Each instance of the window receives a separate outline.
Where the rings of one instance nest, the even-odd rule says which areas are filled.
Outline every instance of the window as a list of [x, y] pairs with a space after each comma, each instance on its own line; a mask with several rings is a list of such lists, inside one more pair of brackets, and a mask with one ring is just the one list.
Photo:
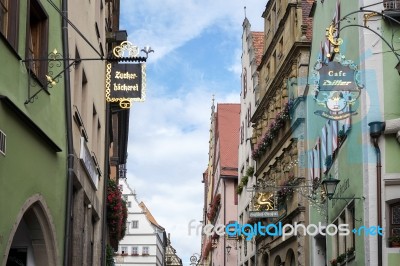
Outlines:
[[128, 248], [126, 246], [122, 246], [121, 249], [121, 255], [126, 255], [128, 252]]
[[271, 22], [271, 16], [268, 16], [266, 24], [267, 24], [266, 27], [266, 32], [267, 32], [266, 36], [268, 36], [269, 32], [270, 33], [272, 25]]
[[131, 206], [131, 202], [129, 200], [127, 203], [127, 207], [130, 208]]
[[0, 154], [6, 155], [6, 134], [0, 130]]
[[[349, 229], [352, 230], [355, 228], [355, 207], [353, 202], [347, 209], [347, 224], [349, 224]], [[347, 237], [347, 241], [346, 245], [350, 248], [354, 247], [355, 245], [355, 238], [356, 234], [351, 234], [351, 237]]]
[[99, 134], [99, 127], [100, 129], [99, 121], [96, 108], [94, 104], [93, 103], [92, 118], [92, 137], [91, 142], [92, 150], [96, 155], [98, 152], [98, 144], [99, 138], [98, 140]]
[[139, 247], [136, 246], [132, 247], [132, 255], [138, 255], [138, 248]]
[[[337, 234], [337, 235], [333, 236], [333, 242], [332, 249], [333, 257], [337, 257], [344, 254], [348, 254], [349, 250], [354, 250], [355, 246], [355, 238], [356, 234], [345, 235], [341, 235]], [[338, 227], [342, 224], [347, 224], [350, 231], [354, 229], [355, 225], [355, 209], [354, 202], [351, 202], [342, 212], [337, 219], [333, 223]]]
[[247, 127], [250, 127], [251, 125], [251, 105], [250, 105], [247, 111], [248, 120]]
[[271, 66], [270, 68], [270, 63], [268, 63], [266, 69], [266, 78], [265, 79], [267, 83], [270, 78], [271, 72], [270, 74]]
[[275, 3], [272, 9], [273, 22], [273, 33], [275, 33], [276, 32], [278, 27], [277, 22], [277, 14], [276, 5]]
[[243, 98], [246, 98], [247, 90], [247, 70], [248, 69], [244, 68], [243, 73]]
[[236, 193], [238, 185], [235, 181], [234, 185], [234, 189], [235, 193], [233, 193], [234, 195], [234, 205], [238, 205], [238, 193]]
[[[27, 59], [36, 60], [42, 58], [47, 58], [48, 50], [48, 17], [45, 11], [38, 0], [29, 0], [29, 16], [28, 20], [29, 24], [27, 30], [27, 42], [26, 46], [27, 48], [26, 55]], [[43, 60], [44, 61], [30, 61], [29, 66], [30, 70], [39, 82], [44, 86], [46, 85], [47, 61]]]
[[390, 236], [400, 236], [400, 203], [397, 203], [390, 206]]
[[281, 266], [281, 260], [280, 256], [277, 256], [274, 261], [274, 266]]
[[243, 144], [244, 140], [244, 123], [243, 121], [240, 129], [241, 133], [241, 144]]
[[142, 255], [149, 255], [149, 247], [143, 247], [142, 250]]
[[400, 7], [400, 1], [398, 0], [385, 0], [383, 3], [385, 9], [399, 9]]
[[277, 73], [277, 62], [276, 51], [274, 51], [274, 52], [271, 59], [272, 71], [274, 71], [270, 74], [275, 75], [273, 74]]
[[18, 9], [19, 11], [19, 0], [0, 0], [0, 30], [1, 34], [5, 37], [14, 49], [17, 50], [18, 23], [19, 14]]
[[138, 222], [140, 221], [136, 220], [133, 220], [132, 223], [132, 228], [138, 228]]
[[282, 59], [283, 55], [283, 37], [282, 37], [279, 42], [278, 47], [278, 56], [277, 54], [278, 60], [277, 60], [278, 62]]

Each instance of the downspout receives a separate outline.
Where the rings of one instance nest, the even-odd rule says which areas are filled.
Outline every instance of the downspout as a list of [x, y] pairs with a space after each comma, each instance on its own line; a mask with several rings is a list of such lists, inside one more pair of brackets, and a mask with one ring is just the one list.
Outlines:
[[[381, 181], [381, 167], [382, 169], [381, 162], [381, 153], [378, 142], [380, 135], [384, 132], [385, 128], [385, 122], [372, 122], [368, 124], [370, 127], [370, 136], [372, 140], [375, 150], [377, 157], [376, 161], [377, 189], [377, 220], [378, 226], [383, 227], [382, 222], [382, 208]], [[382, 235], [378, 233], [378, 265], [381, 266], [382, 264]]]
[[106, 143], [105, 147], [104, 170], [105, 172], [103, 180], [104, 184], [103, 185], [103, 205], [102, 228], [102, 240], [101, 261], [101, 265], [104, 266], [106, 265], [106, 246], [108, 238], [107, 232], [107, 203], [106, 205], [109, 174], [109, 162], [110, 128], [110, 104], [106, 101], [106, 106], [105, 137], [105, 143]]
[[[224, 201], [223, 205], [224, 211], [224, 219], [223, 221], [225, 226], [226, 224], [226, 206], [227, 208], [226, 203], [226, 179], [224, 179]], [[223, 249], [224, 259], [224, 266], [226, 265], [226, 237], [224, 237], [224, 245]]]
[[[70, 247], [71, 229], [71, 207], [72, 203], [73, 183], [73, 177], [74, 159], [73, 146], [72, 123], [71, 97], [70, 88], [70, 78], [69, 71], [65, 71], [64, 74], [65, 106], [66, 123], [67, 129], [66, 135], [67, 139], [67, 187], [66, 191], [67, 195], [66, 208], [66, 221], [65, 226], [64, 249], [64, 261], [63, 265], [66, 266], [70, 265], [70, 255], [69, 257]], [[69, 58], [68, 31], [68, 24], [67, 20], [68, 16], [68, 0], [62, 0], [62, 12], [64, 16], [62, 20], [62, 36], [63, 50], [64, 58]], [[64, 68], [68, 68], [68, 60], [64, 60]]]

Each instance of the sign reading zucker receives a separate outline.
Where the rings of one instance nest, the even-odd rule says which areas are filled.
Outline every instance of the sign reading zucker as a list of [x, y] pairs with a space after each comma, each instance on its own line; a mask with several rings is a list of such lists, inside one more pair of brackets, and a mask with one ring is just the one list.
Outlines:
[[141, 71], [142, 73], [142, 64], [124, 64], [113, 63], [111, 66], [111, 83], [110, 98], [141, 98], [142, 78]]
[[[121, 108], [130, 108], [133, 101], [145, 101], [146, 77], [146, 65], [143, 63], [133, 63], [107, 62], [106, 67], [106, 100], [109, 102], [119, 102]], [[129, 52], [129, 56], [137, 56], [137, 47], [127, 42], [123, 42], [121, 45], [114, 48], [114, 56], [119, 57], [123, 57], [124, 51]]]

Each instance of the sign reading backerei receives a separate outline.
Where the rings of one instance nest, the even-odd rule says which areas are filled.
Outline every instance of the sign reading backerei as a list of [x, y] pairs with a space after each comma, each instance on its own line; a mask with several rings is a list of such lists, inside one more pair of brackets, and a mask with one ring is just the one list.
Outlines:
[[108, 62], [106, 70], [106, 100], [109, 102], [120, 102], [121, 108], [131, 108], [131, 101], [144, 101], [145, 95], [145, 64], [136, 64], [126, 63]]

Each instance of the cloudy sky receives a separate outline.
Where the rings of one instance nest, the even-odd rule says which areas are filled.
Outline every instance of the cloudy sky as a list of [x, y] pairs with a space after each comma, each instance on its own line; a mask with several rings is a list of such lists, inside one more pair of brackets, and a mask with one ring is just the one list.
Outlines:
[[145, 1], [121, 0], [121, 29], [127, 29], [129, 40], [140, 47], [151, 45], [155, 52], [150, 54], [147, 66], [147, 92], [146, 101], [142, 103], [135, 103], [131, 110], [130, 131], [128, 151], [128, 182], [136, 191], [139, 201], [143, 200], [156, 219], [171, 235], [171, 241], [185, 265], [189, 265], [188, 260], [193, 253], [200, 253], [200, 237], [193, 232], [189, 236], [188, 225], [191, 220], [195, 220], [194, 225], [198, 225], [202, 219], [203, 197], [202, 174], [207, 166], [211, 99], [214, 94], [216, 103], [239, 102], [241, 61], [241, 39], [245, 5], [247, 17], [252, 25], [252, 30], [263, 31], [263, 21], [261, 17], [267, 1], [245, 0], [226, 1], [222, 0], [185, 1], [171, 0], [151, 0]]

